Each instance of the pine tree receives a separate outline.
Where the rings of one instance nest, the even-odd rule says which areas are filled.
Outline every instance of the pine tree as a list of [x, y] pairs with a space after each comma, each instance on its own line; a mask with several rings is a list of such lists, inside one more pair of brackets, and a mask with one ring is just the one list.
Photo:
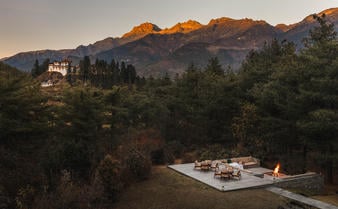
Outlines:
[[319, 16], [315, 15], [314, 17], [320, 25], [309, 32], [310, 36], [305, 39], [306, 48], [301, 52], [302, 66], [302, 83], [300, 91], [301, 95], [300, 97], [304, 106], [303, 110], [304, 116], [299, 120], [298, 125], [304, 137], [304, 141], [312, 148], [315, 148], [318, 152], [318, 161], [326, 170], [326, 175], [328, 182], [332, 183], [334, 169], [338, 164], [338, 140], [337, 136], [338, 128], [338, 97], [338, 45], [337, 34], [334, 29], [334, 25], [326, 20], [325, 15]]
[[67, 82], [71, 85], [73, 84], [72, 77], [72, 68], [70, 64], [69, 64], [67, 69], [67, 73], [66, 78]]
[[218, 75], [224, 75], [224, 70], [222, 68], [221, 63], [220, 65], [218, 58], [216, 57], [212, 57], [214, 58], [209, 59], [208, 64], [206, 67], [206, 72], [208, 72]]
[[89, 56], [85, 56], [83, 60], [80, 61], [80, 76], [82, 77], [82, 81], [84, 85], [85, 84], [89, 81], [90, 73], [90, 67], [91, 65]]
[[120, 72], [121, 78], [123, 82], [124, 83], [126, 83], [124, 84], [128, 83], [128, 72], [126, 67], [125, 62], [122, 61], [121, 63], [121, 67]]
[[47, 71], [48, 70], [49, 62], [50, 64], [50, 59], [45, 59], [43, 63], [39, 66], [39, 74], [41, 74]]
[[34, 65], [31, 71], [31, 75], [34, 77], [37, 77], [40, 73], [40, 68], [39, 61], [36, 59], [34, 63]]
[[0, 138], [2, 142], [6, 141], [14, 143], [14, 139], [18, 139], [33, 138], [42, 132], [44, 127], [46, 126], [44, 112], [45, 107], [43, 105], [44, 99], [40, 93], [40, 83], [35, 82], [24, 74], [8, 72], [2, 72], [0, 71]]

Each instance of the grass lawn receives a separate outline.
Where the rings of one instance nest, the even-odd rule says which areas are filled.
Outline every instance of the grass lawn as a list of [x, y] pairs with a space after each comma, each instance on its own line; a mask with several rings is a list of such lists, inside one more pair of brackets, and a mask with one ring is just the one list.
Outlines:
[[324, 189], [325, 190], [324, 193], [326, 195], [321, 195], [313, 196], [312, 198], [326, 202], [336, 206], [338, 206], [338, 192], [337, 194], [338, 189], [338, 185], [326, 185]]
[[115, 208], [124, 209], [199, 209], [203, 209], [207, 208], [214, 209], [276, 209], [287, 204], [288, 200], [285, 198], [262, 189], [251, 189], [228, 192], [221, 192], [201, 183], [180, 174], [163, 166], [157, 166], [153, 168], [153, 173], [149, 180], [131, 185], [121, 194], [119, 202], [116, 203]]
[[338, 194], [333, 194], [333, 195], [317, 196], [315, 196], [311, 197], [311, 198], [319, 200], [323, 202], [324, 202], [334, 205], [338, 207]]

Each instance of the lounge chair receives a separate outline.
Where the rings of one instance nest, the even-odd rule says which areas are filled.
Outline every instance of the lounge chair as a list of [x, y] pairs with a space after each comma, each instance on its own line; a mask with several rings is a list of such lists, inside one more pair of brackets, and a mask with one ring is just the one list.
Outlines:
[[244, 169], [253, 168], [260, 166], [260, 161], [258, 159], [251, 156], [247, 156], [249, 157], [241, 157], [235, 158], [231, 158], [232, 162], [236, 162], [243, 165]]
[[221, 170], [217, 167], [215, 170], [214, 174], [214, 178], [217, 177], [221, 177]]
[[211, 166], [212, 162], [212, 160], [205, 160], [204, 162], [210, 166]]
[[201, 163], [201, 170], [206, 171], [208, 171], [210, 168], [210, 164], [208, 162], [204, 161], [202, 162]]
[[241, 178], [241, 174], [240, 170], [237, 170], [237, 172], [235, 172], [232, 174], [232, 178], [237, 178], [239, 181]]
[[201, 163], [196, 160], [194, 163], [194, 169], [201, 169], [202, 166]]
[[225, 178], [230, 179], [231, 175], [231, 173], [229, 173], [221, 172], [221, 178]]
[[218, 166], [218, 162], [217, 161], [213, 161], [211, 164], [210, 169], [215, 171]]

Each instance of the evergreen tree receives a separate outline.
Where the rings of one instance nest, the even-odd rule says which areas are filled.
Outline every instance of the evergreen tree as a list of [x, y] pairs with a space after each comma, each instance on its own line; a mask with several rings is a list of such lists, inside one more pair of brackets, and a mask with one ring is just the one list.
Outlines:
[[43, 63], [40, 65], [39, 66], [39, 61], [36, 59], [33, 67], [31, 71], [31, 75], [34, 77], [36, 77], [40, 75], [48, 70], [49, 63], [50, 61], [49, 59], [45, 59]]
[[63, 121], [67, 123], [70, 122], [71, 126], [67, 129], [69, 136], [78, 140], [91, 141], [92, 143], [96, 139], [99, 129], [100, 131], [102, 121], [101, 112], [102, 108], [101, 97], [99, 93], [95, 91], [88, 89], [73, 89], [73, 90], [66, 92], [64, 99], [65, 106], [62, 110]]
[[335, 30], [334, 24], [327, 21], [325, 13], [321, 15], [323, 16], [313, 15], [313, 17], [317, 22], [320, 26], [314, 28], [309, 31], [309, 36], [305, 38], [304, 39], [303, 41], [306, 48], [311, 48], [317, 46], [324, 45], [331, 42], [336, 40], [337, 33]]
[[120, 75], [123, 83], [126, 83], [124, 84], [128, 83], [129, 79], [128, 78], [128, 72], [126, 67], [125, 62], [122, 61], [121, 64]]
[[48, 59], [45, 59], [43, 63], [41, 64], [39, 68], [40, 68], [39, 73], [41, 74], [47, 71], [48, 71], [48, 67], [50, 62], [50, 59], [46, 58]]
[[312, 149], [318, 150], [318, 161], [326, 170], [326, 178], [329, 182], [333, 183], [333, 176], [334, 168], [338, 166], [338, 140], [337, 136], [338, 106], [338, 69], [338, 45], [337, 34], [334, 29], [334, 25], [326, 20], [325, 15], [320, 17], [315, 15], [314, 17], [320, 25], [309, 32], [310, 36], [305, 39], [306, 48], [301, 52], [302, 66], [302, 72], [303, 78], [300, 90], [301, 94], [300, 96], [303, 107], [304, 116], [298, 121], [298, 125], [302, 133], [304, 142]]
[[36, 59], [34, 63], [34, 65], [31, 71], [31, 75], [34, 77], [37, 77], [40, 73], [40, 68], [39, 61]]
[[71, 85], [73, 84], [72, 78], [72, 74], [73, 74], [71, 65], [68, 65], [66, 78], [67, 82]]
[[212, 57], [214, 58], [209, 59], [208, 64], [206, 67], [206, 72], [215, 73], [213, 74], [220, 75], [224, 75], [224, 70], [222, 68], [221, 63], [220, 65], [218, 58], [216, 57]]
[[0, 136], [1, 142], [15, 143], [15, 139], [19, 139], [24, 140], [28, 138], [32, 138], [41, 133], [46, 126], [45, 122], [44, 109], [43, 103], [45, 100], [40, 93], [40, 84], [35, 82], [24, 74], [13, 72], [15, 73], [3, 71], [2, 73], [0, 69]]
[[168, 73], [166, 71], [165, 75], [162, 80], [163, 80], [163, 85], [170, 85], [172, 83], [170, 77]]
[[259, 121], [257, 111], [257, 107], [253, 104], [245, 103], [241, 108], [240, 115], [233, 118], [232, 127], [232, 132], [234, 137], [237, 141], [237, 147], [240, 152], [247, 153], [251, 155], [254, 155], [258, 157], [263, 157], [264, 153], [263, 152], [263, 144], [262, 139], [258, 137], [259, 135], [259, 127], [257, 127], [258, 121]]
[[136, 70], [134, 66], [130, 64], [128, 64], [127, 66], [128, 80], [129, 87], [130, 85], [135, 83], [136, 75]]
[[117, 61], [116, 63], [114, 59], [113, 58], [110, 65], [111, 73], [111, 81], [112, 85], [117, 85], [120, 81], [120, 74], [119, 65]]
[[82, 79], [82, 81], [84, 84], [88, 82], [89, 80], [90, 73], [90, 69], [91, 65], [89, 56], [85, 56], [83, 60], [80, 61], [80, 75]]
[[102, 95], [97, 91], [86, 88], [73, 88], [73, 89], [66, 91], [62, 101], [65, 104], [55, 113], [58, 117], [57, 123], [55, 127], [55, 139], [50, 146], [56, 147], [48, 155], [47, 162], [45, 166], [46, 171], [52, 171], [53, 173], [47, 175], [55, 175], [63, 169], [66, 169], [71, 171], [79, 177], [86, 178], [90, 176], [90, 169], [93, 163], [91, 160], [97, 152], [97, 141], [99, 138], [99, 133], [101, 129], [103, 116]]
[[0, 165], [1, 171], [0, 178], [1, 196], [4, 200], [4, 192], [9, 197], [11, 202], [14, 202], [14, 198], [18, 197], [19, 191], [29, 185], [39, 185], [39, 182], [42, 182], [42, 174], [39, 166], [41, 149], [44, 147], [46, 138], [48, 138], [49, 129], [48, 125], [47, 116], [46, 100], [42, 95], [40, 91], [40, 83], [35, 82], [31, 77], [0, 62]]

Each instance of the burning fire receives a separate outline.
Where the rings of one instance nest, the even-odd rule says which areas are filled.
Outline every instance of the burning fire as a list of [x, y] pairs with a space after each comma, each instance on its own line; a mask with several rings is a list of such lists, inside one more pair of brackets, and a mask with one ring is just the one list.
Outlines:
[[278, 163], [275, 168], [273, 172], [272, 176], [278, 177], [279, 175], [280, 164]]

